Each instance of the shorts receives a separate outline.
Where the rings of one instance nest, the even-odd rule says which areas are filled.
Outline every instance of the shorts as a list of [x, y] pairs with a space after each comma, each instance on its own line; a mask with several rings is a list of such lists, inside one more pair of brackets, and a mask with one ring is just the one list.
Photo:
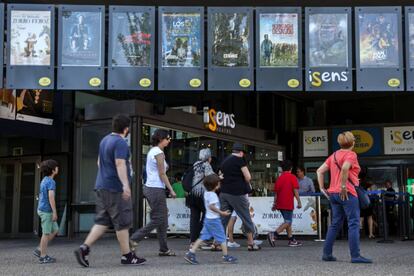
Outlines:
[[205, 218], [204, 221], [203, 228], [200, 234], [200, 239], [204, 241], [210, 240], [212, 237], [218, 243], [222, 244], [226, 241], [226, 237], [224, 229], [222, 222], [220, 218], [213, 219], [209, 219]]
[[118, 231], [131, 228], [132, 226], [133, 215], [132, 210], [132, 203], [131, 199], [127, 200], [127, 201], [122, 198], [122, 192], [112, 192], [105, 190], [97, 190], [96, 193], [97, 196], [96, 201], [96, 209], [95, 224], [109, 227], [113, 226], [116, 231]]
[[279, 210], [281, 213], [284, 220], [284, 223], [292, 224], [293, 218], [293, 210]]
[[53, 221], [52, 218], [53, 214], [48, 212], [46, 212], [38, 211], [38, 214], [41, 220], [41, 224], [42, 232], [44, 235], [48, 235], [59, 231], [59, 227], [56, 221]]

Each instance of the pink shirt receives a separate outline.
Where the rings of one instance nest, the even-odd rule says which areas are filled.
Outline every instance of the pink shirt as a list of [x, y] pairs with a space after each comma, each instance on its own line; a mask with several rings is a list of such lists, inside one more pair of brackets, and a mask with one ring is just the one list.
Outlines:
[[[338, 162], [340, 169], [342, 166], [347, 160], [351, 164], [351, 168], [349, 169], [348, 178], [357, 186], [359, 186], [359, 181], [358, 176], [361, 169], [358, 162], [356, 153], [350, 150], [339, 150], [327, 158], [329, 159], [325, 160], [325, 164], [329, 167], [331, 179], [330, 180], [330, 185], [328, 191], [330, 193], [341, 193], [341, 171], [335, 163], [334, 155], [335, 153], [337, 164]], [[348, 192], [357, 197], [357, 194], [353, 185], [347, 180], [346, 185]]]

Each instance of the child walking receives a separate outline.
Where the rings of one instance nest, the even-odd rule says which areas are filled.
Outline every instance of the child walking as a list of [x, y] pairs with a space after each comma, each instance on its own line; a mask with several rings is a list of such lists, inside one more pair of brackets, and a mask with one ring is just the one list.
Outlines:
[[58, 217], [57, 214], [55, 197], [56, 183], [54, 179], [58, 173], [58, 163], [54, 160], [50, 159], [42, 162], [40, 166], [41, 171], [44, 176], [41, 182], [40, 187], [38, 208], [37, 212], [41, 220], [42, 235], [39, 247], [32, 253], [39, 258], [39, 262], [43, 264], [56, 262], [56, 259], [51, 257], [46, 254], [48, 244], [57, 234], [59, 228], [57, 222]]
[[231, 264], [238, 262], [236, 258], [228, 255], [225, 231], [220, 216], [228, 216], [232, 213], [228, 211], [221, 211], [220, 206], [219, 199], [216, 193], [220, 186], [220, 177], [216, 174], [212, 174], [205, 177], [204, 184], [206, 191], [204, 194], [204, 201], [206, 213], [200, 237], [186, 254], [184, 258], [186, 261], [192, 264], [198, 264], [195, 253], [197, 248], [205, 241], [209, 241], [212, 237], [217, 243], [221, 244], [222, 252], [223, 252], [222, 263]]

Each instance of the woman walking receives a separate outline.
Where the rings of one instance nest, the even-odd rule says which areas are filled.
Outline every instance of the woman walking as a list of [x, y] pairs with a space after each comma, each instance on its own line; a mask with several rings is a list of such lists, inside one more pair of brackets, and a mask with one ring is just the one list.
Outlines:
[[206, 148], [199, 151], [199, 160], [194, 163], [193, 167], [194, 171], [194, 175], [192, 185], [192, 189], [189, 193], [186, 199], [186, 204], [190, 209], [190, 249], [193, 244], [199, 237], [201, 231], [203, 227], [203, 222], [205, 213], [204, 198], [205, 186], [204, 188], [203, 182], [204, 178], [209, 175], [214, 174], [211, 164], [212, 157], [210, 149]]
[[137, 230], [131, 237], [130, 244], [131, 250], [134, 251], [140, 241], [152, 231], [156, 229], [160, 247], [159, 252], [159, 256], [175, 256], [174, 252], [168, 248], [167, 241], [168, 215], [168, 211], [166, 201], [166, 194], [165, 189], [168, 189], [172, 198], [177, 197], [172, 187], [166, 174], [168, 169], [168, 165], [165, 160], [164, 149], [169, 145], [171, 138], [166, 130], [157, 129], [152, 136], [152, 147], [147, 155], [146, 170], [147, 179], [143, 189], [143, 193], [151, 209], [150, 216], [150, 222], [142, 228]]
[[[341, 148], [332, 154], [317, 171], [318, 181], [321, 192], [329, 196], [333, 216], [332, 223], [329, 228], [324, 246], [322, 261], [336, 261], [336, 259], [332, 254], [334, 242], [337, 236], [338, 231], [342, 228], [343, 222], [346, 216], [348, 224], [348, 237], [352, 263], [372, 263], [372, 260], [365, 258], [360, 255], [360, 244], [359, 227], [360, 223], [359, 219], [360, 215], [360, 211], [358, 197], [354, 185], [358, 186], [359, 182], [358, 175], [361, 169], [358, 162], [356, 153], [352, 151], [355, 144], [355, 137], [351, 132], [347, 131], [338, 135], [337, 141]], [[330, 185], [327, 192], [324, 187], [324, 174], [330, 170]]]

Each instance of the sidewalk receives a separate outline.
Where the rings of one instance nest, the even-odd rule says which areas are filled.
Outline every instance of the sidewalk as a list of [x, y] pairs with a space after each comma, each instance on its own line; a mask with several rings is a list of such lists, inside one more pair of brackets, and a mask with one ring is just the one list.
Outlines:
[[0, 275], [139, 275], [149, 275], [153, 276], [162, 275], [190, 275], [194, 276], [211, 275], [341, 275], [413, 275], [414, 267], [414, 241], [396, 242], [392, 244], [379, 244], [374, 241], [364, 240], [361, 245], [363, 256], [372, 257], [375, 263], [371, 265], [350, 264], [347, 241], [337, 241], [334, 252], [339, 261], [332, 263], [320, 262], [322, 243], [305, 240], [303, 248], [289, 248], [286, 241], [277, 241], [277, 247], [272, 248], [264, 241], [262, 250], [258, 252], [248, 252], [244, 240], [239, 241], [243, 247], [236, 249], [231, 249], [229, 253], [239, 258], [239, 264], [231, 265], [220, 264], [221, 252], [202, 251], [198, 255], [201, 265], [195, 266], [187, 264], [183, 258], [187, 245], [187, 240], [181, 239], [169, 239], [169, 245], [177, 253], [178, 257], [158, 257], [158, 242], [154, 239], [146, 240], [141, 243], [138, 250], [138, 256], [143, 256], [148, 260], [145, 265], [137, 267], [124, 267], [120, 265], [119, 251], [114, 234], [99, 241], [92, 249], [90, 257], [91, 268], [81, 268], [74, 259], [73, 250], [80, 244], [80, 240], [70, 241], [65, 238], [57, 239], [50, 248], [50, 255], [57, 258], [57, 264], [38, 264], [36, 258], [32, 255], [32, 251], [37, 244], [36, 240], [0, 240]]

